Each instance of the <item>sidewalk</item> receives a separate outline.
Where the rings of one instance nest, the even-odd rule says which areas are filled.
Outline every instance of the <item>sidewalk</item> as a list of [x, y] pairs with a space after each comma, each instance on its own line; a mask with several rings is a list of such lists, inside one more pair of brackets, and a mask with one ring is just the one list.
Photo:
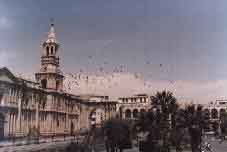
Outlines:
[[77, 137], [74, 138], [73, 136], [69, 136], [67, 137], [62, 137], [46, 138], [39, 138], [39, 140], [30, 139], [32, 140], [24, 139], [18, 139], [14, 141], [10, 140], [5, 140], [0, 142], [0, 149], [6, 147], [14, 147], [26, 145], [30, 145], [34, 144], [38, 145], [44, 143], [48, 143], [65, 142], [72, 142], [70, 141], [76, 142], [77, 140], [77, 142], [81, 141], [82, 137], [81, 136]]
[[58, 149], [58, 151], [62, 150], [62, 152], [63, 152], [64, 148], [70, 143], [72, 142], [68, 140], [68, 141], [49, 142], [45, 143], [37, 144], [24, 145], [18, 146], [9, 146], [0, 148], [0, 152], [37, 152], [46, 151], [50, 151], [54, 149]]

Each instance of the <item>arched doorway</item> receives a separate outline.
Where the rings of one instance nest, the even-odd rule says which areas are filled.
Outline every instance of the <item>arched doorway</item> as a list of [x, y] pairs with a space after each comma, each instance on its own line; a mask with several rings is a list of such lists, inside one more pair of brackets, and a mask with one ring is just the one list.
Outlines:
[[225, 109], [220, 109], [220, 117], [221, 119], [224, 118], [224, 117], [226, 113]]
[[141, 115], [146, 113], [146, 110], [145, 109], [141, 109], [140, 112]]
[[217, 109], [212, 109], [211, 112], [211, 118], [213, 119], [217, 119], [218, 117], [218, 113]]
[[[204, 110], [205, 120], [209, 121], [210, 119], [211, 118], [209, 109], [206, 109]], [[211, 127], [211, 125], [209, 122], [208, 124], [204, 126], [204, 131], [206, 132], [210, 131]]]
[[131, 111], [132, 110], [128, 109], [125, 111], [125, 118], [130, 119], [131, 117]]
[[70, 134], [73, 135], [74, 131], [74, 124], [75, 123], [71, 122], [70, 129]]
[[209, 121], [210, 117], [210, 113], [209, 109], [205, 109], [204, 111], [206, 119], [208, 119]]
[[133, 111], [133, 118], [138, 118], [138, 111], [139, 110], [135, 109]]
[[0, 140], [3, 140], [4, 138], [4, 124], [5, 120], [4, 115], [0, 113]]
[[119, 108], [120, 114], [120, 118], [123, 118], [123, 108], [121, 107]]

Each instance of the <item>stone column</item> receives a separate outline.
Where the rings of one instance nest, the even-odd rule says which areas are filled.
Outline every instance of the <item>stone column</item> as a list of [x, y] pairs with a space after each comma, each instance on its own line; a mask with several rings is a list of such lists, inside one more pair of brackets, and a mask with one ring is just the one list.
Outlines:
[[39, 128], [39, 104], [40, 103], [36, 102], [36, 107], [35, 120], [35, 127], [38, 128]]
[[14, 124], [15, 117], [13, 112], [12, 115], [12, 119], [11, 120], [12, 124], [11, 122], [12, 126], [11, 124], [11, 130], [12, 134], [14, 134], [14, 130], [15, 122]]
[[17, 128], [18, 132], [21, 132], [21, 98], [19, 98], [18, 101], [18, 111], [17, 124]]
[[9, 120], [10, 122], [9, 118], [9, 114], [8, 112], [5, 116], [4, 130], [4, 137], [8, 137], [9, 135]]
[[11, 134], [11, 112], [9, 110], [8, 121], [8, 129], [7, 127], [9, 135]]
[[66, 129], [68, 133], [69, 130], [69, 128], [68, 121], [69, 123], [68, 113], [66, 113], [66, 121], [65, 119], [66, 123], [65, 121], [66, 125]]
[[53, 114], [51, 112], [49, 116], [50, 118], [50, 125], [51, 133], [53, 133]]
[[18, 129], [17, 124], [17, 116], [18, 118], [17, 113], [15, 113], [14, 118], [15, 116], [14, 123], [14, 131], [16, 135], [17, 133], [17, 127]]
[[122, 119], [125, 119], [125, 111], [122, 110]]

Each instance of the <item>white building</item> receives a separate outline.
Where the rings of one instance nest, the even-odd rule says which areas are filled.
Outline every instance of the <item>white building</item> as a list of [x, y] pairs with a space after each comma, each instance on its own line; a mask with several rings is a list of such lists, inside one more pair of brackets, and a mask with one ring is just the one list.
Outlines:
[[212, 120], [219, 120], [226, 111], [227, 109], [227, 100], [216, 100], [215, 102], [211, 102], [208, 104], [204, 106], [205, 111], [207, 115]]
[[117, 110], [120, 114], [120, 117], [124, 119], [134, 119], [138, 118], [138, 117], [140, 113], [145, 112], [150, 108], [151, 108], [151, 102], [150, 97], [146, 94], [139, 94], [137, 95], [136, 95], [128, 97], [121, 97], [118, 99]]

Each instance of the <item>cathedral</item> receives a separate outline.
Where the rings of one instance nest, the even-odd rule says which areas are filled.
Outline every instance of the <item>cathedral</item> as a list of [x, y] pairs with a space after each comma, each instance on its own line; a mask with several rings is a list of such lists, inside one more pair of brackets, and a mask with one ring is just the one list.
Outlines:
[[[60, 60], [58, 53], [60, 45], [56, 39], [54, 24], [51, 24], [47, 39], [43, 42], [42, 47], [41, 63], [40, 70], [35, 73], [35, 77], [36, 81], [27, 80], [16, 76], [6, 67], [0, 68], [0, 140], [16, 137], [18, 138], [32, 136], [47, 136], [70, 135], [74, 134], [84, 129], [88, 129], [96, 122], [95, 120], [103, 121], [116, 115], [116, 106], [117, 102], [111, 101], [105, 96], [94, 96], [103, 100], [94, 101], [89, 99], [94, 98], [92, 95], [86, 97], [86, 98], [79, 95], [70, 94], [63, 90], [64, 76], [60, 68]], [[102, 113], [97, 119], [96, 112]]]

